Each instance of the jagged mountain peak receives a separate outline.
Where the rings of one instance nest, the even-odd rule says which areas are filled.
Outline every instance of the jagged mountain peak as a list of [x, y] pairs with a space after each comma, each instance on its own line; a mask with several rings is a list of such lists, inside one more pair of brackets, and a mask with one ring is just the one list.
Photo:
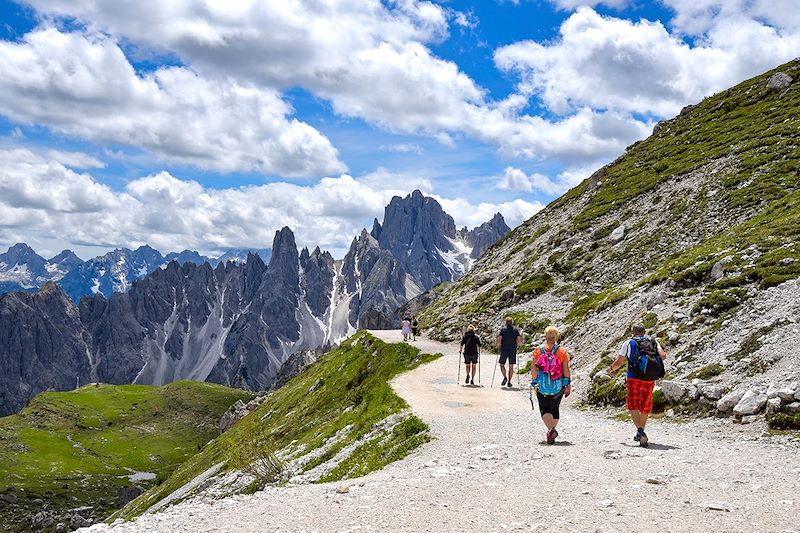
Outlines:
[[370, 233], [375, 239], [379, 239], [382, 228], [382, 227], [377, 218], [374, 218], [373, 223], [372, 229]]
[[72, 250], [68, 249], [64, 249], [59, 253], [55, 256], [47, 260], [50, 263], [63, 263], [68, 261], [71, 262], [79, 263], [83, 262]]

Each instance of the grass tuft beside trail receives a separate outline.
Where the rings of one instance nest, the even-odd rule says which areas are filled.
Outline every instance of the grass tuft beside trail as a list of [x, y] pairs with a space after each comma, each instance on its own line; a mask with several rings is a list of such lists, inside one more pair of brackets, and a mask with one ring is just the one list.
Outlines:
[[[254, 442], [265, 442], [273, 452], [281, 452], [285, 463], [320, 448], [337, 433], [345, 435], [303, 467], [303, 473], [324, 463], [345, 447], [370, 434], [381, 421], [408, 408], [406, 402], [392, 391], [389, 382], [393, 377], [439, 357], [425, 354], [407, 344], [386, 344], [363, 330], [323, 356], [313, 365], [268, 397], [261, 406], [207, 446], [178, 469], [166, 482], [143, 495], [123, 510], [120, 516], [129, 519], [139, 515], [216, 464], [224, 463], [223, 471], [242, 467], [240, 458], [258, 456], [260, 452], [251, 450]], [[378, 432], [357, 447], [344, 461], [321, 477], [320, 481], [333, 481], [365, 475], [403, 457], [429, 439], [428, 427], [415, 416], [409, 415], [390, 431]]]

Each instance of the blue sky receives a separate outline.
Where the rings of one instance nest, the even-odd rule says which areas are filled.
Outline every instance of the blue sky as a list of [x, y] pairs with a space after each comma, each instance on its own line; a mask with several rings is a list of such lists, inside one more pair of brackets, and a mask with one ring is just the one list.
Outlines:
[[329, 1], [321, 9], [311, 3], [231, 2], [221, 10], [193, 0], [163, 2], [29, 0], [0, 2], [0, 247], [23, 239], [47, 255], [67, 246], [88, 257], [112, 247], [148, 243], [165, 251], [188, 248], [215, 254], [229, 247], [268, 247], [273, 232], [285, 224], [294, 229], [301, 244], [321, 245], [340, 257], [359, 228], [370, 224], [391, 197], [418, 188], [437, 197], [459, 225], [475, 226], [499, 210], [514, 226], [650, 132], [655, 121], [674, 115], [682, 106], [791, 59], [800, 47], [800, 22], [790, 0], [664, 0], [651, 3], [639, 0], [399, 1]]

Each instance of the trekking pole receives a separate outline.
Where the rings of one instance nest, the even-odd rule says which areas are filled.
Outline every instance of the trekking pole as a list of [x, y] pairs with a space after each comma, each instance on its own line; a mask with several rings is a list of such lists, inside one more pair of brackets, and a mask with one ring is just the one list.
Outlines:
[[458, 371], [457, 385], [458, 384], [460, 384], [460, 379], [461, 359], [461, 353], [460, 351], [457, 357]]
[[478, 364], [479, 382], [479, 386], [481, 383], [481, 351], [479, 346], [478, 360]]
[[493, 388], [493, 384], [496, 372], [497, 367], [499, 363], [499, 358], [498, 361], [496, 364], [494, 364], [492, 379], [491, 383], [490, 388]]
[[533, 384], [533, 380], [531, 380], [529, 388], [529, 397], [531, 405], [532, 410], [535, 411], [534, 403], [533, 398], [533, 392], [534, 388]]

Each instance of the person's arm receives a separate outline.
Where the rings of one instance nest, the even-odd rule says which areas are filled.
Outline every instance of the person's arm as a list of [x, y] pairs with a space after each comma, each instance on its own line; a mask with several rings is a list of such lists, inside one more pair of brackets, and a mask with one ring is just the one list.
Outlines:
[[536, 365], [537, 355], [538, 348], [532, 352], [531, 357], [531, 377], [534, 382], [538, 379], [538, 368]]
[[497, 338], [497, 347], [499, 351], [501, 347], [502, 335], [498, 335]]
[[465, 343], [466, 337], [465, 335], [461, 340], [459, 350], [459, 354], [462, 354]]
[[619, 370], [627, 360], [627, 357], [623, 354], [618, 354], [617, 358], [614, 360], [608, 370], [608, 374], [613, 374]]
[[517, 346], [520, 346], [522, 342], [522, 338], [521, 334], [518, 334], [516, 339], [517, 343]]
[[563, 362], [562, 360], [562, 375], [570, 380], [565, 389], [565, 397], [568, 397], [571, 393], [571, 370], [569, 364], [569, 357], [567, 356]]
[[667, 354], [666, 352], [660, 344], [661, 343], [657, 343], [657, 346], [659, 354], [662, 360], [664, 360], [667, 358]]

